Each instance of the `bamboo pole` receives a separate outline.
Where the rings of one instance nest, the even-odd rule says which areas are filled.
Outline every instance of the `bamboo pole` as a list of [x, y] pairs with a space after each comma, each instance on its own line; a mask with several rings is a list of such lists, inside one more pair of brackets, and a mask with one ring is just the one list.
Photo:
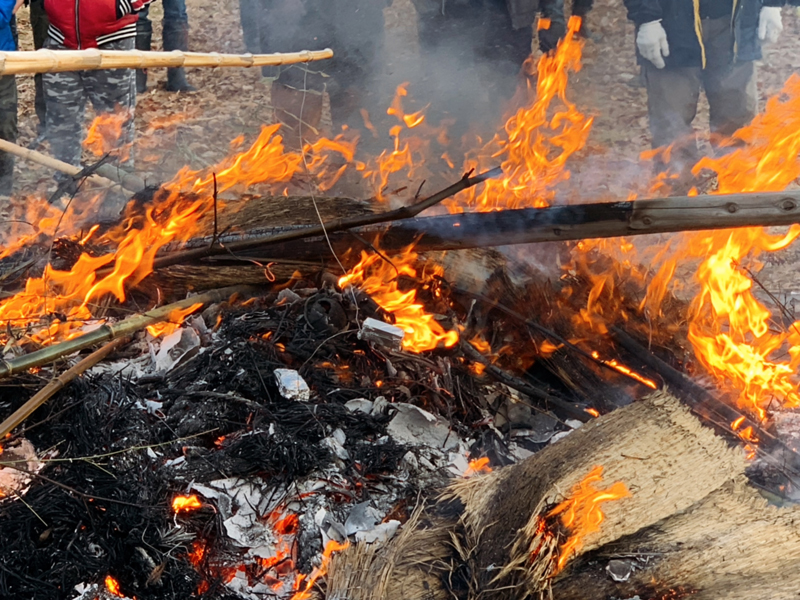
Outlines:
[[[127, 190], [135, 193], [145, 188], [145, 183], [141, 178], [110, 165], [105, 164], [99, 166], [94, 173], [85, 178], [91, 183], [104, 187], [113, 187], [118, 185]], [[0, 150], [57, 171], [62, 172], [74, 177], [84, 169], [69, 164], [36, 151], [22, 147], [9, 141], [0, 139]]]
[[0, 439], [2, 439], [59, 391], [83, 373], [103, 360], [112, 352], [128, 341], [128, 337], [120, 337], [106, 344], [51, 381], [11, 415], [0, 424]]
[[175, 67], [251, 67], [276, 66], [317, 61], [333, 58], [333, 51], [329, 49], [288, 53], [262, 54], [258, 55], [248, 54], [236, 55], [230, 54], [186, 52], [177, 50], [170, 52], [156, 52], [135, 50], [125, 51], [101, 50], [95, 48], [84, 50], [56, 50], [42, 49], [34, 51], [18, 51], [0, 52], [0, 75], [7, 75], [103, 69]]
[[[481, 213], [466, 213], [400, 220], [354, 230], [370, 242], [379, 237], [381, 249], [389, 253], [400, 251], [413, 244], [417, 252], [456, 250], [542, 242], [565, 241], [687, 231], [714, 230], [758, 226], [782, 226], [800, 223], [800, 191], [678, 197], [510, 210]], [[234, 252], [248, 249], [248, 257], [257, 260], [280, 260], [288, 256], [295, 260], [309, 260], [329, 252], [327, 239], [314, 237], [307, 227], [289, 243], [281, 243], [291, 232], [227, 243], [225, 248]], [[333, 233], [328, 236], [335, 253], [340, 253], [357, 246], [357, 239], [346, 233]], [[176, 264], [178, 256], [165, 255], [155, 258], [156, 267], [163, 263]], [[205, 256], [224, 254], [225, 249], [204, 248]], [[197, 259], [198, 250], [189, 250], [185, 255], [191, 260]]]
[[60, 358], [101, 343], [134, 333], [150, 325], [167, 320], [173, 311], [188, 308], [196, 304], [208, 304], [222, 301], [235, 294], [244, 294], [253, 293], [260, 289], [258, 286], [238, 285], [209, 291], [129, 318], [114, 324], [105, 324], [97, 329], [83, 335], [61, 343], [38, 350], [10, 360], [0, 360], [0, 379], [37, 367], [50, 363]]

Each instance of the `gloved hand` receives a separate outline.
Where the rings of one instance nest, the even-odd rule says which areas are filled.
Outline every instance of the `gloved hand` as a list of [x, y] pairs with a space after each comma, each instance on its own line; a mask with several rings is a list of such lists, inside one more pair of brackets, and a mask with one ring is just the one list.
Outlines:
[[[554, 20], [547, 19], [547, 22], [542, 19], [539, 23], [537, 32], [540, 51], [545, 54], [556, 49], [558, 43], [566, 34], [566, 26], [560, 19]], [[548, 24], [548, 27], [543, 27], [543, 24]]]
[[765, 6], [761, 9], [759, 17], [758, 36], [761, 41], [766, 40], [771, 43], [776, 43], [783, 28], [780, 7], [771, 7]]
[[658, 69], [663, 69], [665, 66], [664, 58], [669, 56], [669, 47], [666, 32], [661, 24], [660, 20], [642, 24], [639, 29], [636, 40], [637, 46], [640, 53], [644, 58], [648, 60]]

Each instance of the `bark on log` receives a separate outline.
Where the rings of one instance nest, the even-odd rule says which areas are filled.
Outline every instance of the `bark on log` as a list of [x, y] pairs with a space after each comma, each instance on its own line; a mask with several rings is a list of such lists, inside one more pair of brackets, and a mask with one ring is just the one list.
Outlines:
[[[668, 198], [552, 207], [541, 209], [506, 210], [488, 213], [467, 213], [400, 220], [386, 226], [373, 226], [354, 230], [361, 236], [374, 241], [380, 235], [380, 247], [387, 252], [393, 252], [414, 244], [418, 252], [450, 250], [542, 242], [563, 241], [686, 231], [722, 229], [751, 226], [776, 226], [800, 223], [800, 192], [781, 192]], [[229, 243], [230, 250], [246, 249], [250, 255], [261, 259], [288, 257], [303, 260], [330, 254], [327, 243], [324, 239], [314, 238], [282, 244], [265, 236], [262, 240], [250, 239]], [[334, 251], [340, 253], [357, 246], [357, 240], [347, 232], [330, 235]]]
[[[605, 519], [598, 531], [586, 535], [579, 553], [555, 581], [554, 592], [561, 580], [570, 576], [570, 564], [580, 565], [579, 557], [595, 550], [599, 552], [642, 532], [653, 532], [647, 542], [658, 549], [658, 528], [667, 520], [714, 500], [716, 492], [741, 476], [746, 465], [741, 450], [731, 448], [666, 392], [656, 392], [647, 400], [613, 412], [586, 425], [522, 463], [451, 486], [438, 501], [414, 517], [397, 540], [380, 550], [355, 546], [336, 558], [330, 570], [328, 597], [346, 597], [350, 600], [411, 600], [456, 598], [535, 598], [546, 592], [551, 582], [532, 577], [543, 557], [531, 558], [531, 540], [546, 507], [561, 501], [596, 465], [604, 466], [602, 489], [619, 480], [626, 485], [632, 496], [602, 505]], [[689, 580], [687, 574], [677, 567], [664, 582], [668, 589], [707, 583], [708, 579]], [[588, 595], [585, 583], [580, 595], [563, 598], [605, 598], [609, 595]], [[680, 549], [671, 539], [668, 548], [679, 556], [669, 558], [680, 562]], [[684, 525], [675, 536], [691, 533]], [[736, 517], [746, 519], [747, 510], [739, 510]], [[721, 540], [729, 529], [722, 531], [716, 532]], [[742, 495], [748, 507], [753, 503]]]

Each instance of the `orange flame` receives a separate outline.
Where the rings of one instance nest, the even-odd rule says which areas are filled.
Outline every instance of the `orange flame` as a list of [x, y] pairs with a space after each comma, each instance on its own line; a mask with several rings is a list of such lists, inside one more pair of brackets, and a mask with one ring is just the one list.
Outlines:
[[482, 458], [470, 460], [468, 466], [463, 475], [466, 478], [482, 473], [487, 474], [492, 472], [492, 469], [489, 465], [489, 457], [482, 457]]
[[562, 525], [570, 532], [570, 536], [560, 547], [556, 570], [561, 571], [571, 557], [583, 547], [583, 541], [586, 536], [598, 531], [605, 517], [600, 508], [600, 504], [632, 496], [624, 483], [620, 482], [615, 483], [605, 490], [599, 490], [594, 486], [602, 480], [603, 466], [597, 466], [579, 483], [573, 487], [569, 498], [555, 507], [546, 517], [552, 517], [559, 516]]
[[149, 334], [154, 338], [169, 335], [180, 328], [186, 317], [196, 311], [204, 305], [201, 303], [197, 303], [185, 309], [176, 309], [170, 312], [167, 321], [151, 325], [146, 328]]
[[307, 600], [312, 598], [312, 588], [319, 578], [326, 574], [332, 556], [335, 552], [339, 552], [349, 547], [348, 540], [341, 544], [334, 540], [330, 540], [323, 551], [322, 562], [319, 567], [315, 567], [309, 576], [299, 575], [296, 580], [294, 586], [295, 592], [290, 600]]
[[[49, 325], [29, 336], [36, 343], [47, 344], [58, 338], [67, 338], [91, 318], [91, 308], [103, 295], [112, 294], [121, 302], [126, 298], [126, 286], [136, 285], [152, 272], [154, 258], [159, 249], [170, 243], [187, 241], [196, 232], [198, 222], [213, 206], [214, 173], [216, 173], [219, 192], [265, 182], [278, 183], [288, 181], [300, 167], [303, 158], [295, 153], [285, 153], [276, 125], [263, 128], [258, 138], [250, 148], [205, 171], [181, 170], [156, 199], [154, 205], [146, 209], [144, 215], [130, 216], [119, 226], [104, 234], [98, 241], [117, 244], [116, 252], [96, 257], [83, 253], [70, 271], [57, 271], [47, 265], [42, 277], [29, 279], [23, 292], [0, 303], [0, 322], [22, 327], [46, 318]], [[96, 271], [109, 266], [109, 273], [99, 278]], [[54, 314], [65, 315], [66, 319], [47, 317]]]
[[443, 274], [441, 267], [435, 266], [419, 275], [416, 269], [412, 266], [418, 255], [410, 247], [399, 256], [392, 259], [393, 264], [388, 263], [379, 254], [372, 254], [362, 251], [360, 262], [344, 276], [340, 278], [338, 283], [341, 288], [352, 285], [365, 292], [385, 311], [392, 314], [395, 320], [395, 325], [406, 333], [402, 343], [403, 349], [414, 352], [420, 352], [436, 348], [440, 343], [446, 347], [452, 347], [458, 342], [459, 336], [457, 331], [445, 331], [432, 315], [426, 312], [424, 306], [417, 301], [417, 289], [413, 288], [405, 292], [400, 290], [398, 280], [402, 276], [421, 280], [424, 288], [434, 284], [434, 276]]
[[123, 598], [126, 596], [121, 593], [119, 584], [117, 580], [110, 575], [106, 575], [104, 583], [106, 588], [108, 592], [114, 596]]
[[202, 504], [196, 495], [189, 496], [176, 496], [173, 500], [172, 505], [172, 509], [175, 513], [186, 512], [202, 508]]
[[[116, 111], [97, 115], [90, 126], [83, 144], [84, 148], [91, 152], [94, 156], [99, 157], [118, 149], [120, 139], [123, 133], [123, 129], [132, 117], [131, 112], [118, 107]], [[122, 160], [126, 160], [130, 154], [130, 147], [121, 149]]]
[[[771, 312], [753, 294], [753, 281], [739, 266], [746, 256], [783, 249], [800, 236], [800, 226], [794, 225], [785, 236], [771, 236], [762, 228], [748, 228], [695, 235], [690, 244], [691, 254], [705, 258], [696, 275], [703, 289], [692, 304], [689, 338], [699, 360], [722, 387], [738, 391], [740, 405], [762, 418], [766, 417], [766, 407], [773, 399], [788, 407], [800, 406], [796, 373], [800, 363], [800, 336], [796, 323], [788, 333], [770, 331]], [[745, 144], [717, 158], [703, 158], [694, 169], [694, 173], [707, 168], [717, 173], [720, 193], [730, 193], [785, 190], [800, 175], [800, 78], [794, 74], [785, 84], [782, 94], [768, 100], [765, 112], [736, 133], [731, 143]], [[783, 360], [771, 357], [779, 350], [787, 353], [789, 358]]]
[[[569, 72], [578, 72], [581, 67], [582, 42], [574, 37], [580, 28], [581, 18], [572, 16], [569, 21], [567, 33], [554, 52], [541, 56], [537, 66], [538, 75], [535, 100], [528, 106], [519, 109], [505, 124], [505, 137], [495, 137], [491, 145], [501, 148], [480, 161], [482, 168], [501, 157], [505, 178], [486, 181], [480, 193], [463, 193], [447, 206], [454, 211], [460, 211], [465, 203], [471, 208], [483, 211], [515, 208], [547, 206], [553, 196], [552, 186], [570, 177], [564, 165], [570, 157], [585, 146], [594, 119], [582, 114], [566, 96]], [[553, 109], [556, 99], [560, 104], [559, 108]], [[539, 20], [540, 27], [545, 20]]]

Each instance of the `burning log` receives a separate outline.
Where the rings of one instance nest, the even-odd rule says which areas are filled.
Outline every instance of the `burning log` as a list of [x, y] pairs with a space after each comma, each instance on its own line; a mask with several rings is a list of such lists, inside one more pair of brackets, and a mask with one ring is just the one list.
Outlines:
[[[380, 247], [387, 252], [399, 251], [413, 244], [418, 252], [452, 250], [543, 242], [562, 241], [673, 232], [759, 226], [779, 226], [800, 223], [800, 192], [780, 192], [667, 198], [477, 213], [466, 213], [418, 218], [398, 216], [397, 211], [334, 221], [326, 225], [331, 246], [338, 253], [344, 253], [358, 241], [352, 232], [371, 241], [380, 235]], [[203, 258], [247, 251], [250, 257], [265, 261], [290, 257], [296, 260], [315, 260], [329, 252], [328, 241], [321, 237], [322, 227], [307, 227], [271, 235], [251, 237], [227, 243], [224, 247], [206, 247], [159, 256], [154, 263], [156, 268], [195, 261]], [[473, 178], [481, 181], [493, 173]]]
[[129, 51], [118, 51], [93, 49], [81, 50], [57, 50], [40, 49], [35, 51], [18, 51], [0, 52], [0, 75], [24, 74], [86, 70], [131, 68], [186, 67], [251, 67], [274, 66], [311, 62], [333, 58], [333, 51], [329, 49], [288, 53], [261, 54], [257, 55], [247, 54], [239, 55], [175, 51], [167, 52], [157, 52], [133, 50]]
[[[666, 392], [656, 392], [644, 401], [616, 411], [587, 424], [522, 463], [452, 485], [433, 504], [418, 510], [400, 537], [382, 550], [356, 545], [333, 560], [328, 583], [328, 597], [347, 597], [354, 600], [468, 597], [509, 598], [552, 597], [558, 599], [586, 599], [615, 597], [680, 598], [692, 592], [692, 598], [793, 597], [798, 581], [790, 564], [800, 553], [795, 526], [798, 510], [768, 507], [755, 490], [743, 482], [745, 462], [740, 451], [731, 448]], [[619, 573], [620, 559], [631, 565], [627, 573]]]

